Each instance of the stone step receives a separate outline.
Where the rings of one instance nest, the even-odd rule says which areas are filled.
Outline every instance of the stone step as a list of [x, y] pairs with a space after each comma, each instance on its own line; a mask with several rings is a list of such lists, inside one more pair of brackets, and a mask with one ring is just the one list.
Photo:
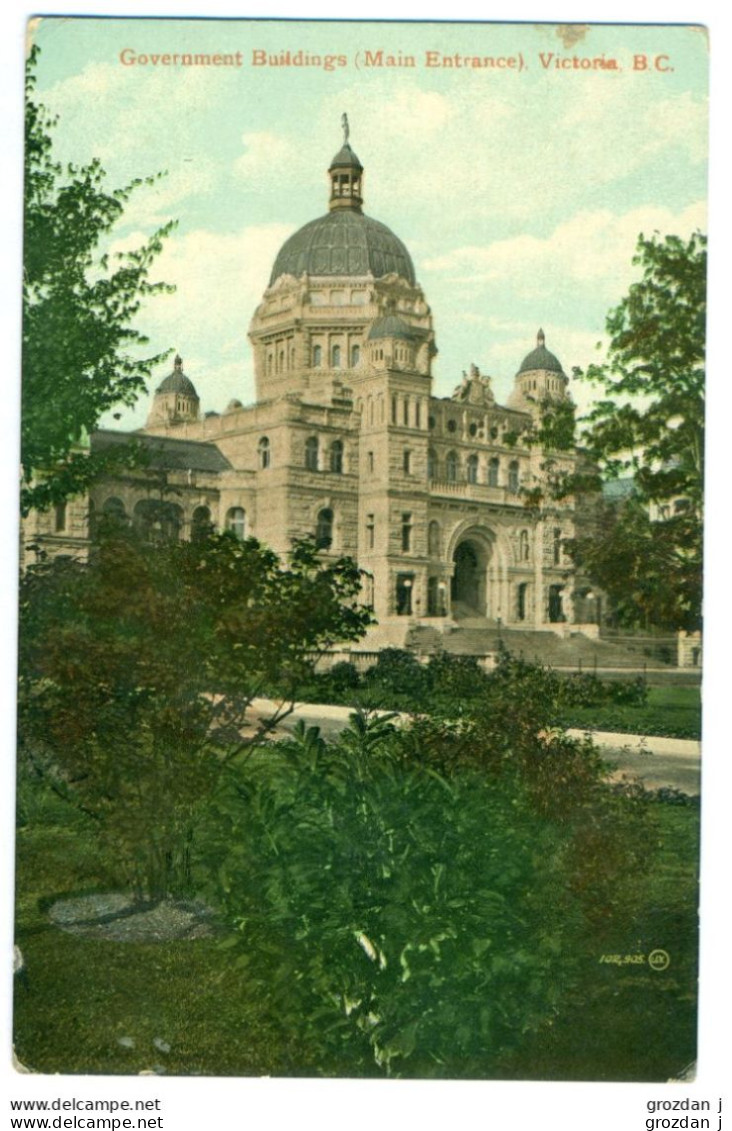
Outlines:
[[464, 619], [444, 633], [430, 626], [419, 625], [411, 628], [406, 645], [424, 657], [441, 651], [454, 655], [487, 655], [496, 653], [503, 645], [515, 656], [550, 666], [563, 667], [602, 668], [639, 669], [639, 654], [615, 642], [592, 639], [578, 632], [562, 638], [551, 631], [507, 629], [484, 620], [478, 624], [479, 618], [470, 618], [469, 623]]

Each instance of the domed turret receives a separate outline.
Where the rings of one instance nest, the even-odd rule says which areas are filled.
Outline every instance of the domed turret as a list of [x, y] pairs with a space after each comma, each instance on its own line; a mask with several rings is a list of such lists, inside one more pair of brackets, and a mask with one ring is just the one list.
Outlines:
[[199, 417], [200, 401], [193, 383], [183, 371], [183, 362], [180, 356], [176, 355], [172, 372], [165, 377], [156, 390], [147, 422], [148, 427], [162, 424], [179, 423], [185, 421], [196, 421]]
[[516, 375], [514, 388], [507, 402], [509, 407], [531, 412], [535, 415], [540, 415], [542, 403], [548, 400], [566, 400], [568, 396], [567, 388], [568, 380], [557, 357], [546, 348], [544, 331], [539, 328], [536, 347], [524, 358]]
[[399, 315], [390, 311], [375, 320], [369, 330], [367, 337], [368, 357], [371, 364], [376, 369], [390, 368], [403, 369], [411, 369], [415, 367], [416, 350], [419, 343], [419, 334]]
[[536, 348], [526, 355], [518, 371], [519, 374], [530, 371], [543, 370], [549, 372], [554, 372], [564, 375], [562, 367], [559, 361], [545, 346], [545, 336], [543, 330], [539, 329], [537, 336], [537, 343]]
[[414, 341], [414, 334], [410, 326], [398, 315], [391, 313], [376, 320], [371, 327], [368, 334], [368, 340], [371, 341], [386, 338], [396, 338], [401, 340]]

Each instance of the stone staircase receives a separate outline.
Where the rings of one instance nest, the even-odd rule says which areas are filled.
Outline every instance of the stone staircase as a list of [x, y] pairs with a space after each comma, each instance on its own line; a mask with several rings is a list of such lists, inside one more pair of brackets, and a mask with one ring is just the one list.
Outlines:
[[421, 656], [428, 656], [440, 651], [453, 655], [486, 656], [497, 653], [503, 644], [513, 655], [552, 667], [583, 670], [606, 669], [641, 670], [644, 666], [665, 668], [672, 666], [653, 659], [642, 658], [634, 651], [617, 642], [592, 639], [579, 632], [562, 637], [549, 630], [509, 629], [481, 617], [465, 616], [444, 631], [422, 624], [414, 626], [407, 636], [406, 647]]

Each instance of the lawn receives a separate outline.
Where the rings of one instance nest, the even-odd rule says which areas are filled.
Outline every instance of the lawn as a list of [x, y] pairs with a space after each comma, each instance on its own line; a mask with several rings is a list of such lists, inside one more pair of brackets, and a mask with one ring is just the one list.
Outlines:
[[647, 702], [643, 705], [602, 704], [584, 707], [577, 707], [565, 712], [561, 720], [564, 725], [577, 728], [693, 739], [699, 739], [701, 735], [701, 696], [699, 687], [666, 686], [649, 686]]
[[[16, 986], [15, 1041], [19, 1059], [37, 1072], [131, 1074], [156, 1067], [170, 1074], [237, 1075], [353, 1075], [346, 1051], [338, 1063], [315, 1063], [302, 1043], [281, 1027], [267, 1000], [251, 990], [236, 951], [221, 947], [230, 933], [223, 922], [219, 938], [152, 944], [103, 942], [66, 934], [49, 924], [47, 908], [64, 895], [113, 890], [112, 868], [100, 849], [93, 823], [74, 815], [62, 803], [45, 797], [28, 811], [17, 841], [17, 938], [26, 962], [27, 977]], [[559, 1010], [553, 1029], [527, 1041], [505, 1061], [501, 1074], [507, 1078], [664, 1080], [695, 1057], [698, 806], [656, 803], [650, 807], [660, 852], [653, 869], [630, 878], [632, 915], [600, 918], [577, 934], [576, 947], [582, 970], [580, 986]], [[669, 952], [669, 969], [656, 973], [646, 964], [617, 966], [602, 956], [645, 954], [659, 947]], [[171, 1046], [168, 1053], [156, 1050], [154, 1040]]]

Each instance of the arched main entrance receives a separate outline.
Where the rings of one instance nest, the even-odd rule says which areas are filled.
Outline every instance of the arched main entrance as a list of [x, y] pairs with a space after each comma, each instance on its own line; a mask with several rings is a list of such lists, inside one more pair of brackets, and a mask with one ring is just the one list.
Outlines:
[[454, 568], [451, 584], [451, 600], [453, 613], [459, 615], [488, 616], [489, 612], [487, 605], [487, 570], [491, 554], [490, 546], [487, 540], [469, 537], [461, 540], [455, 548], [452, 559]]

